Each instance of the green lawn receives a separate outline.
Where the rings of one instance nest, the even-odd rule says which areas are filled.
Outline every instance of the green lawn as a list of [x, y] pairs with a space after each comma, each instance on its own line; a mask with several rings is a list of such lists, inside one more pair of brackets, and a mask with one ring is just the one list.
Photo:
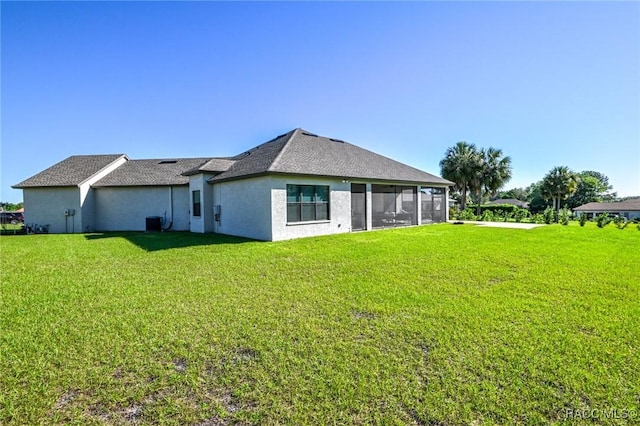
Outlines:
[[0, 240], [2, 267], [0, 303], [0, 424], [113, 424], [139, 423], [199, 424], [422, 424], [435, 425], [563, 423], [569, 412], [592, 415], [590, 422], [609, 424], [632, 423], [640, 402], [640, 233], [635, 227], [598, 229], [592, 224], [582, 229], [574, 223], [570, 226], [552, 225], [527, 231], [449, 224], [267, 243], [222, 236], [179, 233], [146, 233], [4, 236]]

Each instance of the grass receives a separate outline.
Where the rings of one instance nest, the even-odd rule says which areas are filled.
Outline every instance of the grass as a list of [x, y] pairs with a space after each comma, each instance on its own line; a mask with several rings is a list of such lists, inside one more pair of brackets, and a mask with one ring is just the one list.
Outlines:
[[[35, 235], [1, 238], [2, 269], [0, 307], [0, 424], [8, 424], [316, 424], [562, 424], [570, 410], [618, 410], [637, 415], [640, 398], [640, 288], [639, 271], [640, 234], [637, 230], [553, 225], [527, 231], [443, 224], [432, 226], [265, 243], [224, 236], [177, 233], [127, 233], [79, 235]], [[596, 417], [594, 423], [623, 424], [631, 419]]]

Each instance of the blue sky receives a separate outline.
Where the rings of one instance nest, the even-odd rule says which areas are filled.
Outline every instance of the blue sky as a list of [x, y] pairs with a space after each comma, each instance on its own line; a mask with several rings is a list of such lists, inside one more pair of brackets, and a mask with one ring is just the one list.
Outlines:
[[513, 159], [513, 178], [505, 188], [524, 186], [541, 179], [553, 166], [566, 165], [575, 171], [596, 170], [606, 174], [620, 196], [640, 195], [640, 2], [350, 2], [346, 3], [282, 2], [1, 2], [2, 135], [0, 200], [18, 202], [23, 194], [9, 187], [73, 154], [127, 153], [131, 158], [201, 157], [234, 155], [298, 126], [324, 136], [339, 138], [435, 174], [446, 149], [459, 141], [500, 148]]

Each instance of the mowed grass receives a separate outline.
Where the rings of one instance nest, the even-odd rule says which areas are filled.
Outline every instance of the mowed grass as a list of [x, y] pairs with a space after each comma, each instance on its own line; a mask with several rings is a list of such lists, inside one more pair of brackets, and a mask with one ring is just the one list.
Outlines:
[[[640, 402], [640, 234], [638, 230], [555, 225], [525, 230], [442, 224], [422, 227], [265, 243], [224, 236], [177, 233], [138, 233], [1, 237], [2, 271], [0, 306], [0, 424], [429, 424], [544, 424], [564, 422], [569, 410], [637, 410]], [[589, 419], [597, 423], [626, 423], [634, 420], [622, 417]]]

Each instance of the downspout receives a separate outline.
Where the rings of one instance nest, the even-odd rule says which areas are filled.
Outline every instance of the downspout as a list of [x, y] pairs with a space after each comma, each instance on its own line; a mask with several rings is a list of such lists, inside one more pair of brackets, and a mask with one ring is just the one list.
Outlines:
[[170, 192], [170, 207], [169, 205], [170, 219], [171, 219], [168, 226], [167, 227], [163, 229], [163, 231], [167, 231], [171, 229], [172, 228], [173, 220], [173, 188], [170, 184], [169, 188]]

